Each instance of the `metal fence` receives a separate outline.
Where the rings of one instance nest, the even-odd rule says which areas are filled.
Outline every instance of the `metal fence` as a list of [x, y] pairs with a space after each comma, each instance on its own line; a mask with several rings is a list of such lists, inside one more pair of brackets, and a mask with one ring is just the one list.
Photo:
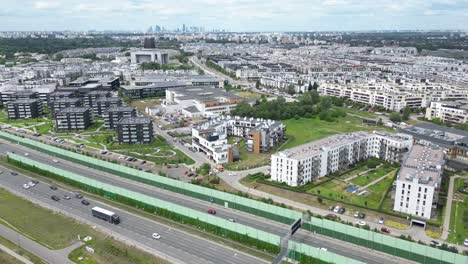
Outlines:
[[312, 260], [308, 261], [310, 258], [314, 258], [319, 259], [326, 262], [333, 263], [337, 263], [342, 264], [340, 263], [353, 264], [364, 264], [364, 263], [356, 260], [347, 258], [337, 254], [304, 244], [293, 242], [295, 241], [290, 241], [288, 245], [289, 251], [288, 258], [299, 261], [301, 263], [307, 264], [308, 263], [317, 263]]

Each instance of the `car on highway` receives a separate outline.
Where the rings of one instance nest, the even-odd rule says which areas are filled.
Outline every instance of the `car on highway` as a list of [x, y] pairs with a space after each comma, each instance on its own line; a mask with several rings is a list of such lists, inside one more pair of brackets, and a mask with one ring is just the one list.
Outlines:
[[52, 194], [51, 199], [55, 201], [59, 201], [60, 199], [58, 196], [54, 195], [53, 196]]
[[320, 247], [322, 248], [318, 248], [322, 251], [328, 251], [328, 249], [326, 248]]
[[380, 231], [384, 233], [385, 233], [389, 234], [390, 232], [389, 228], [385, 227], [381, 227]]
[[83, 197], [80, 193], [76, 193], [74, 194], [75, 198], [80, 199], [84, 198]]
[[39, 181], [35, 180], [30, 181], [36, 185], [39, 184]]
[[72, 199], [71, 198], [69, 195], [65, 195], [64, 194], [63, 199], [68, 200]]
[[60, 162], [56, 159], [51, 160], [55, 163], [56, 163]]
[[50, 189], [55, 190], [59, 189], [55, 186], [53, 185], [52, 185], [51, 184]]
[[207, 212], [210, 214], [215, 215], [216, 214], [216, 210], [214, 209], [209, 209]]
[[18, 175], [18, 173], [16, 172], [11, 172], [10, 174], [14, 176]]
[[30, 187], [34, 187], [36, 184], [32, 181], [31, 181], [27, 183]]
[[24, 153], [24, 156], [29, 156], [29, 153]]
[[84, 205], [89, 205], [90, 203], [90, 202], [86, 200], [82, 200], [81, 203]]
[[380, 224], [384, 224], [384, 219], [385, 218], [381, 217], [378, 222]]
[[161, 237], [161, 235], [157, 233], [153, 233], [152, 236], [152, 238], [159, 240]]
[[360, 226], [365, 226], [366, 224], [367, 223], [363, 221], [359, 221], [355, 223]]
[[233, 222], [235, 222], [235, 219], [231, 218], [229, 218], [228, 221]]
[[30, 188], [31, 187], [27, 184], [23, 184], [23, 188], [26, 189]]

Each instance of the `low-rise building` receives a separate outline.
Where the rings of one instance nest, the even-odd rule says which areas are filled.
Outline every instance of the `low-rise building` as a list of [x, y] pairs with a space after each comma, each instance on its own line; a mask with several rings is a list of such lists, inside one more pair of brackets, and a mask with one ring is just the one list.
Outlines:
[[291, 186], [300, 186], [324, 176], [347, 168], [351, 165], [364, 160], [374, 157], [382, 159], [391, 162], [399, 162], [403, 160], [404, 156], [411, 148], [413, 143], [413, 139], [410, 135], [402, 134], [393, 134], [382, 132], [377, 132], [370, 133], [361, 131], [352, 133], [335, 135], [331, 136], [276, 153], [271, 156], [271, 176], [272, 180], [286, 183]]
[[118, 138], [119, 144], [143, 144], [150, 143], [153, 139], [153, 123], [151, 118], [147, 117], [124, 117], [118, 122], [117, 126]]
[[92, 121], [92, 115], [91, 108], [85, 107], [69, 107], [71, 108], [66, 108], [59, 111], [55, 113], [56, 129], [59, 130], [85, 130], [91, 125]]
[[234, 161], [234, 149], [232, 145], [228, 144], [227, 137], [232, 136], [244, 138], [246, 145], [246, 150], [257, 154], [266, 152], [278, 145], [283, 138], [285, 131], [285, 127], [282, 123], [278, 121], [253, 118], [248, 118], [225, 116], [221, 116], [199, 125], [192, 128], [192, 147], [197, 151], [204, 153], [208, 159], [213, 161], [218, 164], [221, 164]]
[[136, 109], [132, 107], [128, 106], [116, 106], [108, 108], [103, 114], [104, 122], [104, 127], [107, 129], [113, 129], [117, 128], [117, 125], [120, 120], [125, 117], [135, 117], [136, 115]]
[[433, 210], [437, 208], [438, 198], [438, 193], [441, 185], [441, 181], [444, 162], [444, 154], [442, 149], [436, 145], [428, 144], [423, 145], [415, 144], [404, 162], [397, 176], [396, 183], [396, 188], [394, 196], [394, 210], [400, 212], [427, 219], [432, 218]]
[[37, 118], [43, 114], [43, 109], [42, 100], [38, 99], [20, 99], [16, 100], [7, 102], [7, 113], [9, 119], [26, 119]]
[[167, 64], [169, 61], [169, 56], [167, 52], [161, 50], [153, 49], [139, 49], [141, 50], [131, 51], [131, 63], [134, 64], [139, 64], [147, 62], [154, 62], [164, 65], [162, 64]]
[[430, 120], [436, 118], [440, 119], [443, 123], [454, 123], [463, 124], [468, 123], [468, 100], [461, 100], [457, 101], [451, 101], [431, 102], [430, 106], [426, 110], [426, 118]]

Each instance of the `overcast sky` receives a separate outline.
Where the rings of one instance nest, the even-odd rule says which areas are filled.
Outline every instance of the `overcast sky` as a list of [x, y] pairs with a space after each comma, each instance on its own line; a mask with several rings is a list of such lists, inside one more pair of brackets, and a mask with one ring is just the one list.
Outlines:
[[301, 0], [37, 0], [0, 0], [0, 31], [27, 30], [145, 30], [152, 25], [162, 25], [168, 28], [180, 27], [184, 23], [188, 25], [203, 26], [207, 29], [224, 28], [233, 31], [295, 31], [360, 30], [427, 29], [468, 29], [468, 0]]

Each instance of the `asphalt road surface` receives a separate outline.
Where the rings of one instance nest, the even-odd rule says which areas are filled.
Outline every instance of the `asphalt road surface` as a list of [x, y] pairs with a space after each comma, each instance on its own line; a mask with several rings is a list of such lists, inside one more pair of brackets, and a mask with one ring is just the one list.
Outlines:
[[[109, 235], [114, 236], [118, 234], [126, 238], [130, 241], [141, 243], [157, 252], [163, 252], [163, 257], [171, 261], [175, 260], [179, 263], [198, 263], [202, 264], [207, 263], [243, 263], [247, 264], [252, 263], [265, 263], [264, 261], [238, 251], [222, 246], [210, 241], [173, 229], [169, 227], [139, 216], [134, 215], [118, 209], [89, 199], [85, 197], [91, 204], [87, 206], [81, 204], [81, 200], [74, 197], [70, 192], [60, 189], [56, 190], [52, 190], [48, 184], [42, 182], [35, 186], [28, 189], [23, 189], [22, 185], [32, 179], [20, 174], [15, 176], [11, 175], [8, 169], [2, 168], [3, 172], [0, 176], [0, 185], [10, 190], [21, 193], [30, 198], [47, 204], [51, 207], [83, 219], [97, 226], [101, 226], [112, 231]], [[112, 211], [121, 217], [121, 223], [117, 225], [112, 224], [92, 216], [91, 209], [95, 205]], [[157, 240], [150, 236], [155, 232], [161, 234], [161, 239]], [[58, 202], [53, 201], [50, 197], [55, 194], [61, 198]], [[63, 199], [64, 194], [73, 197], [69, 200]]]
[[[204, 212], [212, 208], [217, 211], [216, 216], [226, 219], [234, 219], [237, 223], [245, 225], [277, 235], [284, 236], [290, 228], [286, 225], [238, 211], [195, 199], [193, 198], [129, 180], [63, 160], [58, 159], [60, 163], [52, 163], [52, 157], [42, 153], [31, 150], [21, 146], [10, 144], [0, 144], [0, 154], [4, 154], [8, 151], [13, 151], [19, 154], [29, 153], [28, 158], [33, 159], [48, 164], [54, 164], [55, 167], [111, 184], [163, 200], [170, 202], [196, 210]], [[303, 230], [299, 230], [294, 236], [292, 240], [312, 246], [320, 248], [326, 248], [331, 252], [367, 263], [409, 263], [408, 260], [385, 254], [342, 241], [319, 235]]]

